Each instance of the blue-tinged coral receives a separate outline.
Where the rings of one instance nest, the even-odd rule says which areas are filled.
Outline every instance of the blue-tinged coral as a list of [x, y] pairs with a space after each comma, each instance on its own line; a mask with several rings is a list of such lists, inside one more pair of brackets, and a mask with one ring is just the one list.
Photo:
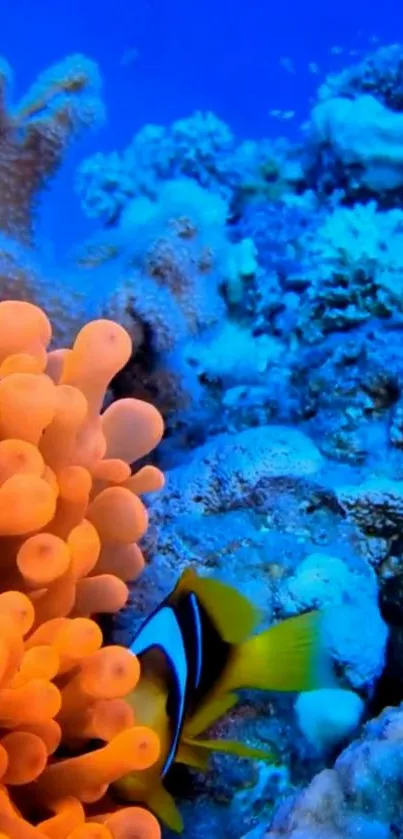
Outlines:
[[353, 691], [339, 688], [324, 688], [320, 690], [300, 693], [295, 706], [299, 726], [307, 740], [320, 753], [325, 754], [340, 743], [344, 741], [356, 731], [363, 715], [364, 705], [363, 701], [358, 694]]
[[277, 813], [270, 828], [263, 834], [268, 839], [278, 839], [283, 836], [292, 839], [344, 839], [348, 836], [359, 836], [365, 839], [390, 839], [393, 835], [398, 836], [403, 829], [401, 798], [401, 778], [403, 763], [402, 737], [403, 729], [402, 706], [387, 709], [376, 719], [367, 724], [360, 735], [337, 759], [333, 768], [323, 769], [305, 789], [286, 800]]
[[[242, 390], [242, 382], [251, 387], [256, 386], [262, 389], [265, 385], [264, 374], [268, 373], [271, 365], [278, 365], [283, 355], [285, 345], [278, 339], [269, 335], [255, 335], [249, 327], [234, 320], [227, 319], [219, 329], [212, 330], [204, 341], [190, 341], [184, 349], [186, 363], [194, 368], [200, 376], [219, 382], [221, 388], [224, 392], [223, 399], [224, 405], [232, 404], [239, 390]], [[250, 394], [243, 394], [248, 401]]]
[[162, 187], [155, 202], [142, 198], [134, 200], [124, 211], [117, 234], [123, 244], [119, 257], [123, 259], [126, 276], [122, 276], [116, 304], [122, 311], [121, 316], [130, 322], [131, 313], [152, 331], [152, 348], [157, 353], [168, 353], [187, 338], [213, 326], [224, 317], [225, 306], [222, 292], [226, 284], [236, 278], [236, 271], [229, 262], [230, 246], [226, 234], [227, 205], [222, 199], [209, 193], [190, 180], [167, 181]]
[[89, 317], [99, 316], [102, 311], [102, 301], [98, 295], [91, 295], [74, 269], [53, 265], [45, 256], [47, 247], [35, 240], [35, 220], [41, 192], [58, 169], [72, 140], [84, 130], [100, 124], [104, 115], [101, 78], [96, 63], [77, 53], [43, 72], [21, 100], [14, 103], [12, 96], [11, 71], [5, 61], [1, 63], [0, 74], [0, 299], [12, 298], [34, 302], [46, 308], [54, 323], [56, 338], [67, 345]]
[[374, 317], [386, 318], [402, 309], [403, 301], [403, 212], [399, 209], [380, 211], [375, 201], [352, 207], [337, 206], [326, 215], [313, 236], [310, 230], [300, 240], [300, 246], [305, 256], [306, 263], [310, 263], [308, 270], [309, 282], [306, 292], [301, 299], [302, 307], [299, 313], [299, 329], [303, 340], [318, 340], [328, 333], [348, 330]]
[[403, 158], [402, 151], [403, 129], [403, 114], [394, 112], [383, 105], [373, 96], [363, 95], [354, 100], [338, 97], [319, 103], [313, 111], [311, 119], [311, 141], [321, 154], [324, 159], [328, 149], [333, 168], [342, 172], [349, 193], [387, 194], [403, 188]]
[[252, 504], [264, 510], [266, 502], [264, 493], [269, 492], [275, 479], [298, 479], [315, 474], [322, 467], [322, 458], [317, 448], [309, 438], [295, 429], [272, 425], [268, 425], [244, 430], [235, 434], [223, 433], [216, 436], [194, 451], [188, 464], [170, 472], [170, 482], [166, 497], [162, 496], [161, 503], [169, 506], [169, 515], [187, 511], [206, 514], [239, 508]]
[[382, 47], [364, 56], [362, 60], [343, 69], [339, 72], [330, 74], [319, 88], [318, 95], [319, 100], [323, 101], [335, 97], [343, 97], [349, 99], [355, 99], [359, 96], [367, 94], [373, 96], [380, 102], [392, 110], [398, 112], [403, 111], [403, 60], [402, 45], [398, 43]]
[[[245, 430], [238, 433], [217, 435], [185, 456], [181, 464], [176, 457], [175, 467], [169, 469], [167, 483], [159, 499], [153, 499], [151, 506], [151, 527], [147, 538], [148, 552], [155, 557], [149, 571], [153, 584], [145, 582], [144, 595], [148, 603], [170, 585], [178, 573], [190, 562], [200, 567], [218, 570], [230, 583], [247, 585], [247, 593], [262, 606], [266, 615], [274, 613], [274, 586], [282, 584], [284, 574], [289, 575], [304, 554], [310, 538], [309, 523], [319, 541], [326, 516], [312, 515], [309, 521], [305, 508], [310, 497], [314, 506], [317, 478], [324, 462], [317, 448], [307, 436], [291, 428], [269, 425]], [[301, 531], [301, 541], [296, 543], [293, 535], [297, 521]], [[264, 573], [268, 586], [263, 589], [259, 581]], [[278, 504], [279, 488], [282, 488], [282, 503]], [[158, 540], [154, 539], [153, 531], [158, 533]]]
[[[106, 222], [116, 222], [129, 201], [142, 195], [153, 199], [157, 198], [161, 181], [187, 176], [192, 178], [207, 188], [221, 182], [226, 192], [228, 176], [228, 162], [233, 152], [235, 141], [229, 127], [211, 113], [204, 114], [197, 112], [192, 118], [179, 120], [168, 127], [148, 124], [138, 132], [129, 146], [123, 153], [114, 152], [106, 155], [100, 152], [87, 159], [80, 165], [77, 175], [77, 190], [82, 200], [84, 210], [91, 217], [96, 217]], [[219, 175], [223, 166], [223, 178]]]
[[349, 519], [355, 522], [361, 530], [368, 534], [385, 537], [389, 537], [401, 529], [403, 521], [403, 481], [377, 477], [367, 480], [357, 485], [340, 487], [337, 492], [338, 498]]
[[233, 211], [239, 210], [250, 200], [261, 197], [274, 199], [297, 187], [304, 179], [299, 149], [285, 139], [256, 141], [252, 140], [240, 141], [233, 134], [228, 125], [211, 113], [196, 112], [192, 117], [178, 120], [169, 126], [147, 125], [137, 133], [128, 148], [122, 152], [98, 153], [82, 162], [78, 170], [76, 186], [85, 212], [107, 224], [116, 223], [129, 202], [140, 196], [157, 199], [161, 182], [182, 177], [191, 178], [205, 188], [217, 193], [225, 199]]
[[71, 138], [83, 128], [94, 125], [103, 115], [103, 106], [100, 98], [101, 82], [97, 67], [92, 61], [79, 54], [72, 56], [43, 72], [25, 96], [17, 103], [10, 102], [11, 72], [5, 60], [0, 65], [0, 125], [1, 129], [0, 150], [0, 230], [19, 239], [26, 240], [32, 236], [33, 214], [38, 192], [59, 166]]
[[203, 425], [214, 407], [214, 396], [204, 386], [205, 380], [218, 377], [212, 365], [203, 363], [203, 351], [225, 325], [229, 307], [238, 305], [244, 294], [244, 288], [258, 269], [253, 242], [246, 237], [236, 242], [231, 240], [227, 224], [229, 210], [226, 201], [216, 193], [211, 193], [188, 177], [162, 182], [157, 198], [137, 197], [127, 204], [118, 224], [99, 233], [82, 248], [77, 257], [82, 275], [82, 283], [97, 288], [105, 309], [129, 329], [140, 352], [123, 375], [124, 381], [133, 380], [157, 401], [171, 425], [179, 422], [198, 433], [196, 427], [201, 420]]
[[340, 188], [350, 197], [379, 196], [385, 204], [398, 202], [403, 183], [403, 163], [401, 150], [403, 131], [402, 111], [403, 99], [402, 70], [402, 48], [399, 43], [388, 47], [383, 47], [339, 73], [330, 75], [321, 86], [318, 93], [318, 101], [312, 111], [308, 135], [309, 140], [306, 159], [310, 179], [324, 193]]

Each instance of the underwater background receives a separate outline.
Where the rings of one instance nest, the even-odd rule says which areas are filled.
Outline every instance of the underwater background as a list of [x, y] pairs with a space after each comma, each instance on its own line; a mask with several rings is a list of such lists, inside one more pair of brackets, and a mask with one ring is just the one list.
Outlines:
[[[258, 749], [275, 748], [276, 764], [215, 754], [207, 774], [175, 765], [167, 784], [185, 820], [184, 839], [354, 839], [403, 839], [403, 401], [403, 17], [397, 0], [382, 3], [246, 0], [205, 0], [198, 5], [180, 0], [115, 0], [115, 4], [73, 0], [66, 4], [4, 0], [0, 12], [0, 186], [0, 301], [13, 298], [41, 305], [54, 326], [52, 347], [71, 346], [78, 331], [92, 318], [109, 317], [128, 330], [134, 349], [107, 385], [104, 408], [132, 396], [154, 406], [163, 416], [165, 435], [138, 449], [137, 468], [152, 466], [154, 478], [132, 492], [143, 497], [149, 525], [134, 531], [147, 567], [130, 588], [128, 604], [99, 619], [108, 642], [128, 645], [137, 626], [157, 607], [189, 565], [238, 587], [262, 612], [262, 626], [313, 609], [326, 610], [326, 643], [336, 678], [334, 687], [291, 695], [245, 691], [239, 704], [214, 726], [210, 736], [235, 739]], [[112, 834], [113, 839], [154, 839], [155, 833], [129, 832]], [[164, 473], [165, 486], [154, 481], [158, 469]]]
[[[72, 149], [42, 211], [44, 233], [61, 247], [87, 229], [72, 187], [75, 166], [84, 155], [100, 149], [108, 151], [125, 147], [139, 128], [148, 122], [165, 124], [199, 110], [211, 110], [227, 123], [238, 137], [298, 136], [301, 123], [306, 119], [320, 80], [328, 73], [342, 68], [352, 53], [363, 54], [374, 38], [385, 44], [399, 40], [400, 8], [396, 0], [386, 0], [381, 11], [373, 4], [349, 2], [320, 4], [315, 0], [287, 2], [274, 8], [264, 0], [254, 0], [248, 5], [222, 0], [215, 4], [212, 0], [191, 6], [183, 0], [174, 3], [143, 0], [130, 3], [118, 0], [112, 12], [107, 3], [74, 0], [67, 5], [42, 1], [39, 9], [27, 2], [5, 0], [2, 9], [1, 51], [14, 68], [16, 95], [23, 94], [40, 71], [69, 53], [82, 52], [97, 61], [102, 72], [108, 117], [100, 133], [82, 138], [81, 147]], [[295, 116], [284, 124], [269, 115], [271, 110], [295, 111]], [[58, 221], [50, 208], [53, 195], [58, 202]], [[280, 63], [289, 57], [290, 65]]]

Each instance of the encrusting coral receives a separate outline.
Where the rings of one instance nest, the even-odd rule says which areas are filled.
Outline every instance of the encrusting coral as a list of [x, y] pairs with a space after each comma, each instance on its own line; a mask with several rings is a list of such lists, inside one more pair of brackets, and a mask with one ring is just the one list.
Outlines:
[[127, 362], [132, 350], [130, 338], [122, 327], [110, 320], [92, 321], [79, 332], [72, 349], [47, 351], [51, 336], [51, 325], [41, 309], [23, 301], [0, 302], [0, 724], [0, 834], [15, 839], [65, 839], [122, 839], [130, 834], [138, 839], [155, 839], [161, 835], [156, 817], [139, 807], [121, 807], [108, 796], [108, 785], [127, 772], [149, 768], [159, 755], [159, 742], [154, 732], [137, 724], [124, 698], [135, 686], [139, 677], [139, 661], [123, 646], [103, 646], [102, 632], [90, 615], [120, 610], [129, 594], [125, 583], [138, 575], [144, 560], [136, 543], [147, 528], [147, 512], [138, 495], [162, 486], [163, 478], [158, 469], [147, 465], [132, 475], [130, 465], [160, 442], [163, 429], [161, 416], [153, 406], [130, 398], [113, 403], [101, 414], [105, 391], [113, 375]]

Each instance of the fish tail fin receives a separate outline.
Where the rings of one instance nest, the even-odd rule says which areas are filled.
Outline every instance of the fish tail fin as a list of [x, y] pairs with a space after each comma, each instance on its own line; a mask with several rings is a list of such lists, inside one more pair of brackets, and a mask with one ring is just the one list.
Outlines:
[[323, 627], [323, 612], [312, 611], [305, 614], [287, 619], [235, 647], [225, 678], [225, 689], [255, 688], [264, 690], [298, 692], [316, 689], [334, 684], [331, 671], [330, 660], [325, 650]]

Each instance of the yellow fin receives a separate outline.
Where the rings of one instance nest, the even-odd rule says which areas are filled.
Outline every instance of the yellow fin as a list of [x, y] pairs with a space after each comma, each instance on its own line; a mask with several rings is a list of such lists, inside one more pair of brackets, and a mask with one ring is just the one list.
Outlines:
[[204, 772], [208, 769], [209, 757], [205, 752], [193, 747], [194, 741], [189, 739], [183, 739], [179, 747], [175, 758], [175, 762], [181, 763]]
[[322, 630], [323, 614], [317, 610], [305, 614], [287, 619], [246, 641], [235, 650], [220, 688], [227, 690], [245, 688], [253, 688], [265, 690], [298, 692], [316, 689], [334, 684], [331, 676], [329, 660], [326, 656]]
[[238, 701], [238, 696], [232, 692], [209, 699], [208, 696], [195, 713], [186, 722], [183, 729], [183, 735], [187, 738], [193, 738], [207, 729], [215, 722], [226, 714]]
[[158, 786], [154, 787], [147, 797], [145, 802], [148, 806], [161, 821], [174, 832], [181, 833], [184, 826], [182, 817], [176, 806], [174, 799], [161, 783]]
[[214, 578], [199, 577], [194, 569], [190, 568], [183, 573], [173, 594], [173, 598], [176, 592], [188, 591], [196, 594], [202, 605], [211, 618], [223, 640], [231, 644], [237, 644], [244, 640], [252, 633], [260, 619], [259, 610], [235, 588]]
[[193, 751], [200, 750], [206, 750], [209, 752], [222, 752], [235, 755], [240, 757], [267, 761], [271, 763], [275, 762], [277, 758], [273, 751], [251, 747], [247, 745], [237, 741], [221, 739], [217, 739], [189, 740], [185, 739], [184, 742], [190, 744]]

